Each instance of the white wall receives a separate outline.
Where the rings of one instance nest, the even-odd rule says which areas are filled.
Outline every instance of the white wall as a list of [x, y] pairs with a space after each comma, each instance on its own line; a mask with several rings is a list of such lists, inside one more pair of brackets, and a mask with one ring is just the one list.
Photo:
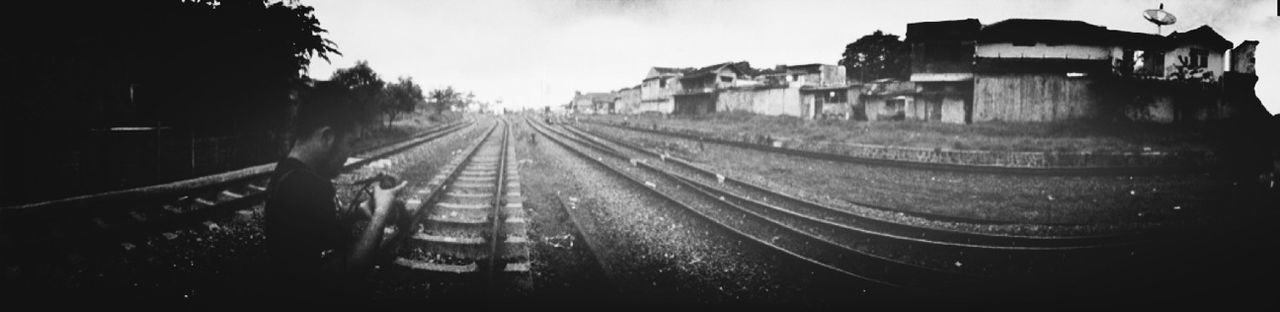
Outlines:
[[965, 116], [964, 103], [963, 99], [952, 97], [944, 97], [942, 100], [941, 110], [942, 108], [941, 117], [941, 121], [945, 123], [954, 123], [963, 124], [965, 121]]
[[1175, 71], [1175, 66], [1181, 64], [1178, 58], [1181, 56], [1190, 56], [1190, 52], [1191, 48], [1203, 49], [1209, 52], [1208, 63], [1206, 71], [1211, 71], [1216, 79], [1221, 78], [1225, 70], [1224, 51], [1216, 51], [1200, 45], [1188, 45], [1181, 46], [1169, 51], [1165, 55], [1165, 74], [1168, 75]]
[[673, 113], [674, 108], [674, 103], [673, 99], [668, 99], [660, 101], [644, 101], [640, 102], [637, 106], [636, 113], [645, 112]]
[[1050, 46], [1040, 43], [1033, 46], [1016, 46], [1011, 43], [976, 44], [975, 52], [978, 57], [999, 58], [1039, 58], [1043, 57], [1052, 58], [1087, 59], [1112, 59], [1114, 52], [1112, 47], [1075, 45], [1060, 45]]
[[735, 90], [727, 90], [721, 91], [716, 100], [716, 111], [745, 111], [765, 115], [780, 115], [801, 116], [802, 112], [801, 105], [801, 99], [798, 86], [784, 88], [770, 88]]

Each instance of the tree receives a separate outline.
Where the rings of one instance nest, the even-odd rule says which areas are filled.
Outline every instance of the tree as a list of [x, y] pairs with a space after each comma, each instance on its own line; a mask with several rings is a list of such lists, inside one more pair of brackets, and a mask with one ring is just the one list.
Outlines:
[[874, 33], [862, 37], [856, 41], [847, 45], [839, 64], [846, 67], [846, 74], [849, 79], [863, 82], [883, 78], [892, 78], [905, 79], [909, 76], [910, 50], [909, 45], [899, 40], [898, 36], [884, 33], [877, 29]]
[[425, 99], [421, 87], [414, 83], [411, 77], [400, 77], [397, 82], [386, 86], [386, 97], [388, 100], [384, 103], [383, 112], [388, 117], [386, 126], [389, 127], [400, 113], [410, 113], [414, 111], [418, 104]]
[[459, 111], [465, 111], [468, 107], [473, 107], [476, 102], [475, 96], [473, 92], [468, 91], [467, 93], [460, 95], [460, 99], [455, 103]]
[[333, 73], [330, 80], [345, 86], [352, 91], [354, 101], [359, 105], [361, 114], [360, 119], [365, 122], [374, 122], [382, 108], [388, 100], [384, 91], [386, 84], [369, 65], [366, 61], [360, 60], [352, 67], [339, 69]]
[[428, 96], [431, 100], [430, 104], [437, 115], [444, 111], [449, 110], [461, 100], [461, 94], [450, 86], [443, 89], [437, 89], [430, 91]]
[[[307, 88], [306, 69], [313, 58], [340, 54], [310, 7], [297, 1], [257, 0], [168, 0], [160, 1], [29, 1], [6, 11], [10, 18], [0, 19], [1, 28], [21, 31], [7, 31], [0, 57], [6, 61], [6, 73], [5, 114], [0, 114], [0, 142], [33, 152], [7, 156], [6, 161], [39, 164], [0, 171], [6, 191], [0, 202], [21, 201], [93, 192], [167, 181], [277, 160], [286, 146], [285, 134], [296, 96]], [[154, 127], [157, 141], [118, 143], [97, 131], [119, 126]], [[196, 142], [214, 138], [231, 138], [220, 142], [220, 153], [194, 152]], [[109, 146], [117, 152], [66, 157]], [[61, 187], [42, 187], [75, 180], [83, 180]], [[76, 168], [53, 173], [41, 168]]]

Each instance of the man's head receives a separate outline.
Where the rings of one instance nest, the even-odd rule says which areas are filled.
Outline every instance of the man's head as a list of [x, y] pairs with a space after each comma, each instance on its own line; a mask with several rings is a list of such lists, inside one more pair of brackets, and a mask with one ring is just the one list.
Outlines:
[[318, 82], [315, 87], [302, 95], [293, 123], [292, 131], [294, 140], [289, 154], [313, 166], [317, 173], [326, 178], [335, 178], [351, 152], [351, 147], [358, 118], [358, 112], [352, 104], [349, 93], [343, 85], [329, 82]]

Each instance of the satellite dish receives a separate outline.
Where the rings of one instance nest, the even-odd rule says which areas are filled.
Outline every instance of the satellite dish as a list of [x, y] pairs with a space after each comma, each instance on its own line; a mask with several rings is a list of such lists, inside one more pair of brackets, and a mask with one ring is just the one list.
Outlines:
[[1161, 4], [1159, 9], [1149, 9], [1144, 11], [1143, 17], [1150, 22], [1157, 25], [1157, 32], [1159, 35], [1161, 26], [1170, 25], [1176, 23], [1177, 20], [1175, 16], [1168, 12], [1163, 10], [1163, 4]]

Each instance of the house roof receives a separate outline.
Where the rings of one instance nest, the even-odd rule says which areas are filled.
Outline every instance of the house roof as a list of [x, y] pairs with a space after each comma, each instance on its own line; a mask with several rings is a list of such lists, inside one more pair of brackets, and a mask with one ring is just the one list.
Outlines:
[[976, 39], [981, 26], [979, 20], [975, 19], [966, 19], [964, 20], [955, 20], [911, 23], [907, 25], [906, 41], [910, 42], [915, 41], [944, 40], [971, 40]]
[[821, 73], [821, 68], [828, 64], [815, 63], [813, 64], [809, 64], [795, 65], [787, 66], [787, 70], [803, 71], [811, 73]]
[[1143, 49], [1162, 49], [1168, 47], [1168, 40], [1164, 37], [1158, 35], [1145, 33], [1132, 32], [1116, 30], [1108, 30], [1107, 34], [1110, 38], [1111, 42], [1118, 45]]
[[978, 35], [978, 43], [1028, 43], [1033, 42], [1051, 44], [1112, 44], [1113, 36], [1105, 27], [1094, 25], [1080, 21], [1066, 20], [1020, 19], [1009, 19], [992, 24], [983, 26]]
[[698, 78], [716, 73], [723, 69], [729, 69], [740, 75], [750, 76], [757, 71], [750, 67], [749, 63], [744, 61], [745, 62], [729, 62], [721, 63], [704, 67], [685, 73], [682, 79]]
[[574, 101], [583, 100], [588, 100], [593, 102], [606, 101], [612, 101], [615, 99], [616, 95], [612, 93], [602, 92], [596, 92], [594, 93], [588, 93], [575, 95]]
[[1226, 50], [1231, 48], [1233, 44], [1227, 40], [1207, 25], [1204, 25], [1184, 33], [1174, 32], [1167, 36], [1173, 45], [1196, 44], [1200, 44], [1218, 50]]
[[661, 75], [674, 74], [683, 74], [694, 70], [694, 68], [679, 68], [657, 67], [653, 67], [654, 71]]

